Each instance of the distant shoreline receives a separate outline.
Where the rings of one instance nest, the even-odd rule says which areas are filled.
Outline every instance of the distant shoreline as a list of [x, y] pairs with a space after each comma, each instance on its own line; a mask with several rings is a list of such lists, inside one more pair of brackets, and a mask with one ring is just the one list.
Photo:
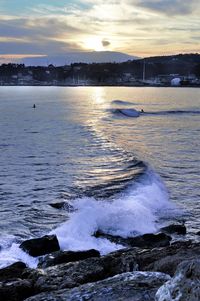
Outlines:
[[147, 84], [141, 85], [119, 84], [91, 84], [87, 85], [69, 84], [68, 85], [64, 84], [56, 84], [58, 85], [52, 84], [25, 84], [21, 85], [11, 84], [2, 84], [4, 85], [0, 85], [0, 87], [133, 87], [144, 88], [148, 87], [163, 88], [200, 88], [200, 85], [181, 85], [177, 86], [167, 85], [145, 85]]

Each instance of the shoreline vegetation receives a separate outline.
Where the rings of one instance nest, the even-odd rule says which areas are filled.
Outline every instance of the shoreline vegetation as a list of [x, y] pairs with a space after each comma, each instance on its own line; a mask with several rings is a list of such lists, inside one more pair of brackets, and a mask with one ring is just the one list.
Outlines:
[[168, 87], [175, 88], [200, 88], [200, 84], [190, 85], [185, 86], [179, 85], [180, 86], [165, 85], [147, 84], [136, 84], [138, 85], [130, 84], [88, 84], [67, 84], [69, 85], [63, 84], [21, 84], [3, 84], [5, 85], [0, 85], [0, 87], [145, 87], [166, 88], [170, 88]]
[[[145, 234], [140, 236], [125, 238], [109, 235], [100, 231], [95, 232], [94, 237], [100, 237], [122, 245], [124, 248], [113, 252], [103, 256], [97, 250], [75, 251], [61, 251], [59, 245], [56, 235], [47, 235], [43, 237], [24, 241], [20, 246], [21, 249], [34, 257], [39, 256], [39, 262], [36, 269], [29, 268], [22, 262], [17, 262], [0, 270], [0, 295], [2, 300], [11, 301], [78, 301], [82, 300], [103, 301], [127, 301], [131, 300], [144, 301], [168, 301], [172, 300], [183, 301], [195, 301], [200, 300], [200, 289], [199, 285], [200, 269], [200, 242], [188, 240], [186, 238], [187, 231], [184, 224], [172, 224], [165, 227], [161, 228], [159, 233], [153, 234]], [[196, 232], [196, 236], [199, 237], [200, 232]]]
[[0, 86], [76, 86], [114, 86], [143, 87], [148, 86], [163, 87], [167, 87], [171, 86], [176, 87], [200, 87], [200, 54], [179, 54], [179, 55], [155, 57], [151, 57], [143, 59], [137, 59], [119, 63], [114, 62], [110, 63], [83, 63], [79, 62], [68, 65], [58, 66], [51, 64], [44, 66], [26, 66], [23, 64], [13, 64], [15, 63], [3, 64], [0, 67]]

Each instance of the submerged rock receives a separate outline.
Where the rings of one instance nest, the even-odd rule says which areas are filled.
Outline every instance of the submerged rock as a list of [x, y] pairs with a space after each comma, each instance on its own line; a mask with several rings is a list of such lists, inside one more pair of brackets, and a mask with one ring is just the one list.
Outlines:
[[40, 238], [32, 239], [24, 241], [20, 246], [21, 249], [26, 252], [30, 255], [34, 257], [45, 255], [55, 251], [59, 251], [60, 249], [57, 237], [54, 235], [47, 235]]
[[146, 272], [129, 272], [106, 279], [95, 283], [91, 283], [87, 284], [68, 290], [60, 290], [49, 293], [49, 292], [40, 294], [30, 298], [26, 299], [26, 301], [67, 301], [78, 301], [82, 300], [103, 301], [128, 301], [132, 300], [137, 301], [154, 301], [156, 291], [161, 285], [170, 279], [170, 276], [166, 275], [162, 273]]
[[50, 203], [49, 205], [54, 208], [58, 209], [62, 209], [64, 206], [65, 202], [63, 201], [64, 202]]
[[159, 289], [156, 294], [156, 301], [169, 301], [173, 300], [180, 301], [199, 301], [200, 299], [200, 260], [193, 260], [189, 261], [185, 261], [181, 263], [178, 267], [174, 277], [166, 283], [161, 287]]
[[61, 251], [55, 252], [44, 257], [39, 260], [39, 264], [38, 267], [42, 267], [43, 268], [60, 264], [65, 263], [83, 260], [88, 258], [95, 257], [100, 257], [100, 255], [99, 251], [92, 249], [91, 250], [81, 251]]

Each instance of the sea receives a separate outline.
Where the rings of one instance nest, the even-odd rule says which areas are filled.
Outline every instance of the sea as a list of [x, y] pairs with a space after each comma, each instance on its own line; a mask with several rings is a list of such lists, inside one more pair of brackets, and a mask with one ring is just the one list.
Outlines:
[[[104, 238], [93, 236], [98, 229], [104, 233], [124, 237], [136, 236], [146, 233], [157, 233], [162, 226], [172, 223], [185, 223], [188, 233], [184, 239], [200, 240], [196, 234], [200, 229], [200, 89], [196, 88], [125, 87], [0, 87], [0, 268], [20, 260], [32, 268], [37, 266], [38, 258], [33, 258], [19, 248], [20, 243], [27, 239], [40, 237], [49, 234], [57, 234], [61, 250], [85, 250], [93, 248], [105, 254], [119, 249], [123, 247]], [[134, 110], [141, 112], [137, 118], [132, 114]]]

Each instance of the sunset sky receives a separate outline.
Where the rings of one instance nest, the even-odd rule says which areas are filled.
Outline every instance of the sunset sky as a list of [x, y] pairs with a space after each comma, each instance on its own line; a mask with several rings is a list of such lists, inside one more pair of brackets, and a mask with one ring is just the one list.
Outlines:
[[0, 0], [0, 59], [17, 58], [29, 56], [46, 55], [50, 56], [64, 54], [68, 52], [87, 51], [117, 51], [142, 57], [148, 56], [192, 52], [200, 52], [200, 0], [194, 0], [90, 0]]

